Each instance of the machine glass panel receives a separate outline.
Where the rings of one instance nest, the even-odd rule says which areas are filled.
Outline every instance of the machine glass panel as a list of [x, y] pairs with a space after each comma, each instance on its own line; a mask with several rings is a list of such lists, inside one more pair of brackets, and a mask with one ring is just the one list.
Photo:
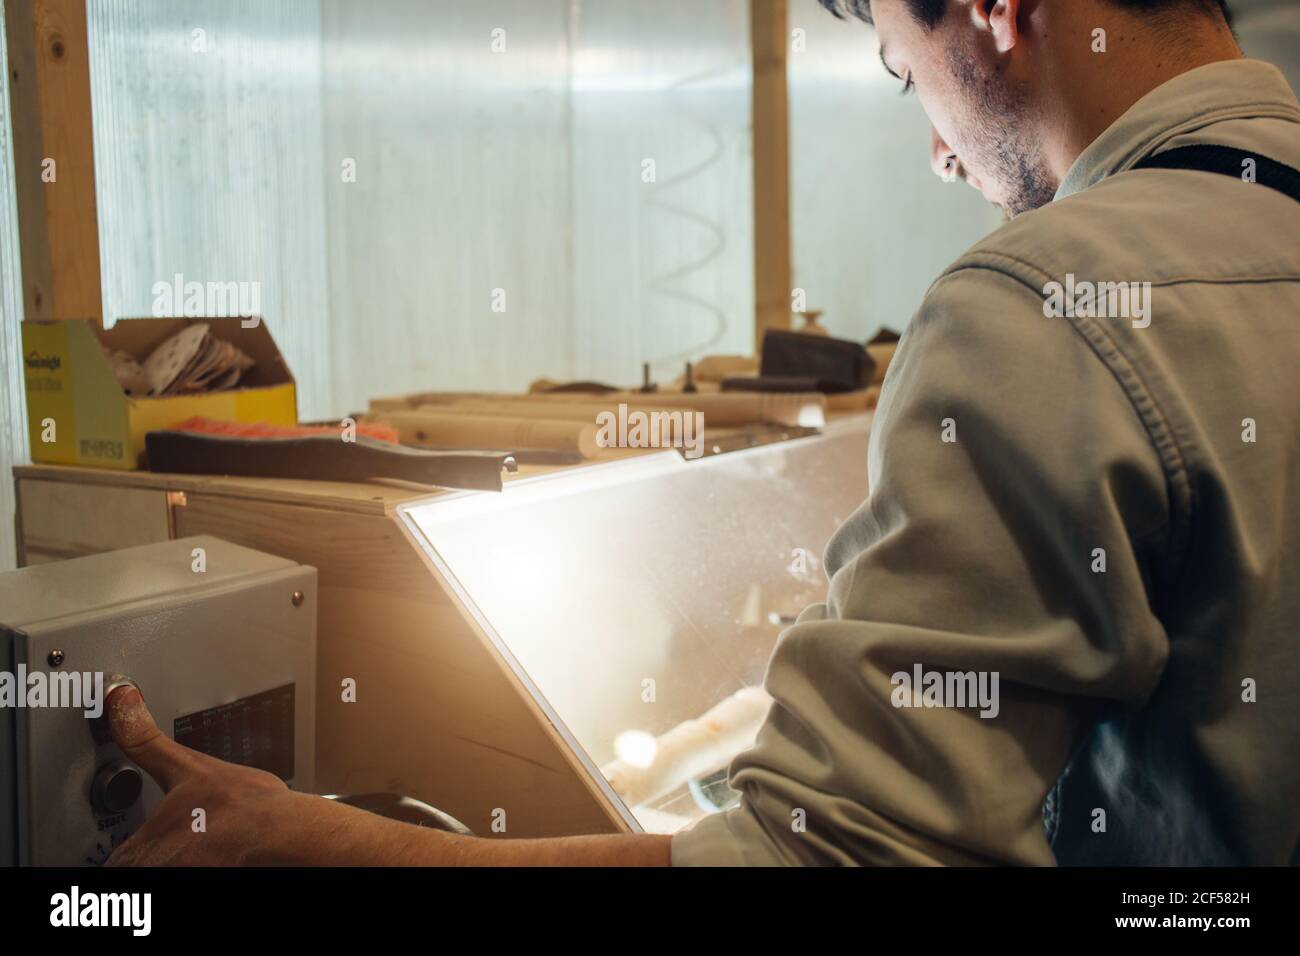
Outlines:
[[403, 518], [457, 597], [548, 715], [612, 805], [632, 827], [667, 834], [738, 799], [726, 782], [726, 767], [737, 752], [750, 747], [771, 703], [761, 687], [766, 664], [778, 636], [808, 604], [825, 600], [827, 582], [820, 561], [831, 534], [867, 497], [867, 419], [833, 421], [821, 434], [688, 461], [671, 450], [510, 483], [502, 493], [459, 492], [403, 507]]

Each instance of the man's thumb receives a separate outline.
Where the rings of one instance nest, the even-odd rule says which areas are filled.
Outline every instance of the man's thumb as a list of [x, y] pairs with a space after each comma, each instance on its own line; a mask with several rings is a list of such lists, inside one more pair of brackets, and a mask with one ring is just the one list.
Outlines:
[[150, 775], [166, 793], [176, 786], [193, 767], [187, 750], [166, 736], [157, 726], [138, 689], [133, 684], [124, 684], [111, 689], [106, 702], [107, 719], [114, 740], [126, 755]]

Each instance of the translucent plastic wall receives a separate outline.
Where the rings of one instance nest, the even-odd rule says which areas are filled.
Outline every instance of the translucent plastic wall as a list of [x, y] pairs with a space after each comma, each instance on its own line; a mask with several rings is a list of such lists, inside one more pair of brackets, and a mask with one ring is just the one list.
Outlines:
[[570, 370], [572, 351], [572, 197], [568, 83], [569, 21], [566, 0], [470, 3], [393, 0], [363, 4], [325, 0], [323, 29], [326, 168], [329, 172], [324, 195], [329, 237], [329, 288], [335, 395], [347, 407], [362, 407], [372, 395], [425, 388], [521, 388], [544, 371], [561, 376]]
[[88, 15], [96, 177], [105, 322], [153, 314], [155, 282], [247, 282], [298, 380], [300, 414], [319, 414], [326, 410], [331, 389], [322, 140], [320, 10], [316, 0], [89, 0]]
[[215, 4], [201, 0], [93, 0], [89, 3], [105, 301], [108, 320], [150, 314], [154, 283], [173, 279], [257, 282], [264, 315], [300, 382], [300, 413], [307, 418], [348, 413], [376, 394], [428, 388], [521, 388], [537, 375], [633, 380], [646, 360], [675, 375], [679, 361], [707, 350], [744, 350], [752, 324], [747, 2], [743, 0], [677, 0], [648, 8], [631, 0], [442, 0], [285, 0]]
[[[326, 162], [335, 379], [343, 404], [355, 407], [377, 391], [441, 387], [521, 388], [538, 375], [632, 381], [644, 360], [675, 374], [678, 358], [718, 349], [745, 349], [752, 321], [747, 5], [741, 0], [679, 0], [648, 7], [629, 1], [520, 0], [467, 4], [399, 0], [361, 5], [341, 1], [325, 3], [324, 33]], [[356, 183], [340, 182], [342, 163], [355, 158]]]
[[1234, 24], [1240, 44], [1247, 55], [1274, 63], [1282, 70], [1294, 90], [1300, 91], [1300, 0], [1229, 0], [1229, 4], [1234, 13]]
[[750, 127], [751, 74], [747, 0], [672, 0], [649, 5], [631, 0], [585, 0], [575, 24], [571, 72], [574, 181], [575, 367], [625, 381], [637, 379], [636, 361], [651, 361], [662, 376], [676, 376], [685, 360], [705, 353], [752, 351], [754, 312], [751, 131]]
[[[298, 378], [304, 418], [356, 411], [376, 394], [431, 388], [520, 388], [539, 375], [634, 382], [644, 360], [668, 378], [690, 357], [750, 349], [753, 305], [748, 4], [745, 0], [673, 0], [648, 7], [637, 0], [375, 0], [284, 0], [214, 4], [199, 0], [93, 0], [89, 3], [105, 300], [108, 319], [150, 314], [154, 283], [173, 279], [257, 282], [264, 314]], [[812, 0], [794, 0], [790, 23], [807, 37], [790, 55], [795, 282], [841, 335], [864, 336], [880, 324], [903, 325], [935, 273], [998, 220], [976, 196], [938, 184], [926, 168], [927, 129], [916, 102], [901, 102], [879, 70], [869, 29], [834, 20]]]
[[[310, 419], [359, 410], [372, 395], [431, 388], [521, 388], [536, 375], [634, 381], [644, 360], [667, 378], [691, 355], [750, 349], [753, 307], [748, 1], [729, 0], [88, 0], [103, 292], [107, 322], [153, 312], [155, 283], [175, 279], [256, 283], [261, 311], [298, 377], [301, 416]], [[928, 127], [914, 98], [902, 98], [878, 65], [873, 32], [863, 24], [836, 21], [813, 0], [790, 0], [790, 85], [794, 283], [837, 335], [864, 338], [882, 324], [902, 328], [937, 273], [999, 220], [967, 186], [940, 183], [928, 170]], [[11, 464], [26, 456], [17, 325], [21, 309], [8, 115], [0, 125], [0, 359], [7, 371], [0, 393], [0, 568], [13, 562]], [[1273, 60], [1300, 83], [1300, 0], [1237, 0], [1238, 27], [1246, 52]]]

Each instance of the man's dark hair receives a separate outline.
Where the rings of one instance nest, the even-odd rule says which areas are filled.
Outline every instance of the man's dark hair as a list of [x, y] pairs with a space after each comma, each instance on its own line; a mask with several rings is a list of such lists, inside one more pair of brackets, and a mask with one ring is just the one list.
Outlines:
[[[1205, 12], [1220, 11], [1230, 24], [1231, 18], [1227, 0], [1106, 0], [1110, 4], [1136, 12], [1147, 11], [1153, 13], [1175, 13], [1179, 7], [1196, 7]], [[928, 29], [933, 28], [942, 19], [946, 9], [947, 0], [906, 0], [912, 15], [917, 21]], [[868, 23], [872, 23], [869, 0], [820, 0], [821, 4], [839, 18], [856, 17]]]

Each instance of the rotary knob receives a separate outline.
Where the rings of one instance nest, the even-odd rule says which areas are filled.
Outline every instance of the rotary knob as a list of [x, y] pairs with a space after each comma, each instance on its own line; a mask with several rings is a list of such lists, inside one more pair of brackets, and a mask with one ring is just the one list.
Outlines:
[[96, 772], [91, 789], [91, 801], [95, 809], [105, 814], [117, 814], [125, 812], [137, 801], [141, 794], [143, 786], [143, 779], [139, 769], [124, 761], [115, 761], [102, 767]]

